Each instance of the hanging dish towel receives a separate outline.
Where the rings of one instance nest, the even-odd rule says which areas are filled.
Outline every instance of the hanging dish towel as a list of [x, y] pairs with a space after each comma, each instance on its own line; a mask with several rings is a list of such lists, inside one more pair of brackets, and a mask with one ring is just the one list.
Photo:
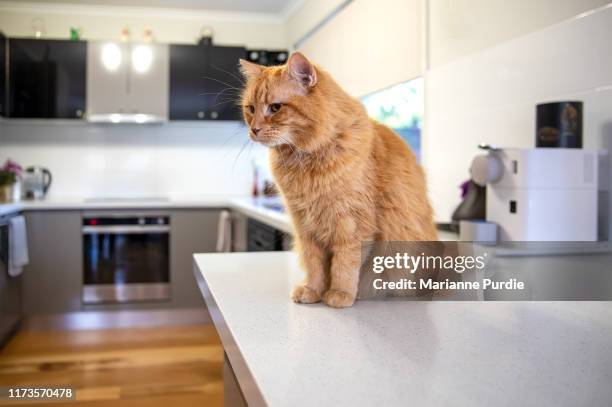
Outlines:
[[8, 274], [13, 277], [20, 275], [23, 271], [23, 267], [29, 263], [28, 247], [27, 242], [26, 224], [24, 216], [15, 216], [9, 220], [9, 251]]
[[220, 214], [218, 226], [217, 241], [217, 252], [231, 252], [232, 246], [232, 232], [231, 215], [228, 210], [223, 210]]

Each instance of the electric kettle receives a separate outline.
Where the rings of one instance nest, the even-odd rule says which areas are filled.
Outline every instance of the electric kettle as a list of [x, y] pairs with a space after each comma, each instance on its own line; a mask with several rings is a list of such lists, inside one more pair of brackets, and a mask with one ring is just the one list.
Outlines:
[[50, 171], [46, 168], [38, 166], [32, 166], [27, 168], [26, 167], [24, 179], [24, 189], [26, 198], [31, 199], [43, 199], [48, 191], [52, 181], [52, 176]]

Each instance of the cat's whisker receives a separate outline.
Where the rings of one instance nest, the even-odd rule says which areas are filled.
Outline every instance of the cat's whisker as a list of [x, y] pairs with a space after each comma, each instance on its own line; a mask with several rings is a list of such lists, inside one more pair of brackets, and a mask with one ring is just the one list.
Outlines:
[[225, 147], [231, 139], [232, 139], [237, 135], [241, 133], [244, 129], [239, 129], [234, 132], [228, 137], [225, 139], [221, 146], [221, 148]]
[[[213, 102], [217, 102], [218, 99], [223, 93], [228, 92], [226, 96], [228, 97], [221, 102], [213, 105], [214, 106], [216, 106], [223, 103], [236, 102], [237, 103], [240, 98], [240, 94], [239, 91], [231, 88], [225, 88], [218, 92], [214, 92], [202, 93], [198, 95], [200, 96], [211, 95], [215, 95]], [[238, 92], [233, 94], [231, 92]]]
[[228, 74], [239, 81], [240, 83], [244, 84], [245, 82], [245, 78], [229, 71], [223, 69], [213, 64], [210, 66], [217, 70]]
[[240, 156], [246, 147], [249, 143], [250, 142], [250, 138], [247, 138], [247, 139], [243, 145], [242, 146], [239, 152], [234, 160], [232, 168], [232, 173], [234, 172], [236, 164], [237, 163]]
[[216, 95], [220, 93], [229, 92], [236, 92], [236, 94], [240, 94], [241, 92], [241, 90], [233, 88], [227, 87], [218, 92], [203, 92], [198, 94], [201, 95]]
[[211, 105], [211, 107], [214, 107], [223, 104], [225, 104], [233, 102], [237, 102], [237, 99], [225, 99], [218, 101], [218, 102]]
[[227, 92], [227, 95], [229, 95], [233, 96], [237, 98], [240, 96], [238, 93], [233, 94], [230, 92], [236, 92], [238, 91], [229, 88], [225, 88], [227, 89], [224, 89], [219, 92], [207, 92], [199, 93], [198, 96], [208, 96], [210, 95], [219, 96], [222, 94]]
[[252, 154], [252, 150], [254, 145], [254, 143], [249, 143], [249, 152], [248, 150], [249, 158]]
[[284, 154], [280, 153], [278, 155], [281, 159], [282, 164], [286, 171], [287, 170], [288, 170], [289, 167], [288, 167], [284, 157]]
[[[283, 141], [284, 141], [287, 146], [292, 150], [292, 156], [303, 171], [304, 168], [300, 159], [299, 152], [299, 147], [295, 146], [295, 149], [294, 146], [287, 139], [282, 136], [277, 136]], [[298, 151], [295, 150], [298, 149]]]
[[212, 80], [219, 83], [224, 85], [228, 87], [229, 88], [234, 89], [240, 91], [242, 91], [242, 89], [238, 87], [232, 85], [226, 82], [220, 80], [216, 78], [206, 76], [202, 76], [202, 78]]
[[[277, 154], [280, 158], [281, 159], [281, 163], [285, 169], [286, 171], [289, 168], [285, 160], [284, 155], [281, 151], [278, 151], [278, 154]], [[282, 136], [278, 135], [276, 136], [278, 138], [286, 142], [286, 140], [284, 140]], [[271, 130], [275, 130], [276, 128], [276, 126], [272, 126]]]
[[[226, 147], [230, 140], [231, 140], [237, 135], [242, 133], [245, 129], [244, 128], [240, 128], [235, 131], [229, 136], [224, 141], [221, 146], [222, 148]], [[233, 150], [228, 148], [222, 158], [223, 160], [227, 159], [230, 154]], [[247, 137], [248, 139], [248, 135], [247, 133]]]

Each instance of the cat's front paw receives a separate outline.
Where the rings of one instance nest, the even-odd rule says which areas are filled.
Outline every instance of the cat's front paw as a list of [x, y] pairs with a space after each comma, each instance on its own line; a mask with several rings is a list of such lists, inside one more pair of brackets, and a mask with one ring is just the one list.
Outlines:
[[352, 295], [347, 292], [341, 290], [333, 289], [329, 289], [323, 296], [323, 301], [329, 306], [336, 308], [344, 308], [349, 307], [353, 305], [355, 301], [355, 295]]
[[292, 294], [292, 298], [294, 302], [298, 303], [309, 304], [318, 302], [321, 300], [321, 296], [314, 290], [304, 285], [300, 285], [295, 287]]

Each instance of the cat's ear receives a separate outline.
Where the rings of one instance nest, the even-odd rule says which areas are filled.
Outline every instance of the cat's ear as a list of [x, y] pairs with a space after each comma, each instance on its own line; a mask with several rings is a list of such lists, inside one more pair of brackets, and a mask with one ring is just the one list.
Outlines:
[[290, 76], [302, 84], [307, 87], [312, 87], [316, 85], [317, 81], [317, 73], [313, 64], [302, 54], [298, 52], [294, 52], [289, 58], [287, 64], [287, 68]]
[[240, 66], [240, 70], [244, 77], [248, 79], [249, 78], [260, 74], [265, 68], [265, 66], [259, 65], [249, 61], [242, 59], [239, 60]]

